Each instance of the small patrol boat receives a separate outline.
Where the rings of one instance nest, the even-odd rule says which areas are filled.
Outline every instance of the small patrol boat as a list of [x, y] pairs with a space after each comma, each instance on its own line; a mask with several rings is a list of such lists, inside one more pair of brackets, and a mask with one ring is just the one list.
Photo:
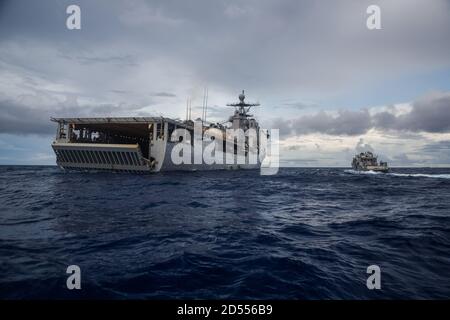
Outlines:
[[352, 162], [352, 168], [355, 170], [360, 171], [364, 171], [385, 172], [383, 173], [389, 172], [389, 168], [387, 162], [380, 161], [379, 163], [377, 160], [377, 156], [372, 153], [373, 152], [368, 151], [366, 152], [362, 152], [359, 154], [355, 155]]

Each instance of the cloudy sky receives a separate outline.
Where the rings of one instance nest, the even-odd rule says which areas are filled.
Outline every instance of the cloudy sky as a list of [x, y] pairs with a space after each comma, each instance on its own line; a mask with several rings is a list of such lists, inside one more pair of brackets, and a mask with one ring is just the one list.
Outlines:
[[[97, 0], [82, 1], [46, 0], [0, 0], [0, 164], [54, 164], [55, 160], [50, 145], [56, 129], [49, 116], [124, 116], [161, 115], [184, 118], [186, 99], [192, 98], [194, 117], [200, 116], [203, 87], [209, 87], [209, 120], [225, 120], [232, 110], [224, 104], [235, 101], [240, 90], [245, 89], [248, 100], [260, 102], [262, 106], [253, 111], [265, 128], [280, 128], [282, 164], [292, 166], [348, 166], [355, 151], [373, 150], [394, 166], [450, 166], [450, 0], [327, 1], [309, 0], [281, 0], [125, 1]], [[66, 7], [75, 3], [81, 7], [81, 30], [67, 30]], [[367, 7], [372, 4], [381, 7], [381, 30], [370, 30], [366, 27]]]

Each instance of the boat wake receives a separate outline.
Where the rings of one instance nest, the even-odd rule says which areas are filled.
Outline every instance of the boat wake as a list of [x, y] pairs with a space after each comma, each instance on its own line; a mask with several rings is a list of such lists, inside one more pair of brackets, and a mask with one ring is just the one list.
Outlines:
[[375, 175], [386, 174], [382, 172], [370, 171], [372, 170], [366, 171], [361, 171], [350, 169], [349, 170], [345, 170], [346, 173], [362, 175]]
[[350, 170], [345, 170], [346, 173], [362, 175], [384, 175], [401, 177], [405, 177], [426, 178], [435, 178], [446, 179], [450, 179], [450, 174], [429, 174], [413, 173], [386, 173], [371, 171], [360, 171], [349, 169]]
[[450, 174], [412, 174], [392, 173], [388, 173], [388, 175], [404, 177], [420, 177], [433, 178], [450, 179]]

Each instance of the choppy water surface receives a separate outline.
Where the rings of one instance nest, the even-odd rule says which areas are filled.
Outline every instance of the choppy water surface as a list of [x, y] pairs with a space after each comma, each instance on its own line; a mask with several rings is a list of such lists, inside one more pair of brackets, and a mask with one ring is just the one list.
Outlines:
[[[276, 176], [260, 176], [258, 171], [226, 171], [159, 174], [142, 176], [129, 174], [91, 173], [66, 173], [55, 167], [26, 167], [0, 166], [0, 298], [202, 298], [317, 299], [450, 298], [450, 169], [394, 169], [392, 174], [362, 174], [346, 169], [307, 168], [283, 169]], [[80, 265], [82, 275], [82, 290], [66, 290], [66, 267], [72, 264]], [[382, 290], [369, 291], [366, 286], [366, 267], [373, 264], [380, 265]]]

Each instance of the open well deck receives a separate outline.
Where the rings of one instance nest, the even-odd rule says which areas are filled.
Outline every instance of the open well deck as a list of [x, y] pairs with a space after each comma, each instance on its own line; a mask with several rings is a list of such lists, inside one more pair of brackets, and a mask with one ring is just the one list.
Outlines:
[[51, 118], [51, 120], [58, 123], [57, 137], [52, 147], [57, 157], [57, 164], [61, 167], [68, 169], [87, 169], [144, 172], [152, 171], [156, 167], [157, 158], [152, 155], [151, 148], [159, 141], [165, 140], [169, 131], [173, 131], [177, 127], [193, 130], [193, 127], [180, 121], [161, 117], [117, 117], [113, 118]]

